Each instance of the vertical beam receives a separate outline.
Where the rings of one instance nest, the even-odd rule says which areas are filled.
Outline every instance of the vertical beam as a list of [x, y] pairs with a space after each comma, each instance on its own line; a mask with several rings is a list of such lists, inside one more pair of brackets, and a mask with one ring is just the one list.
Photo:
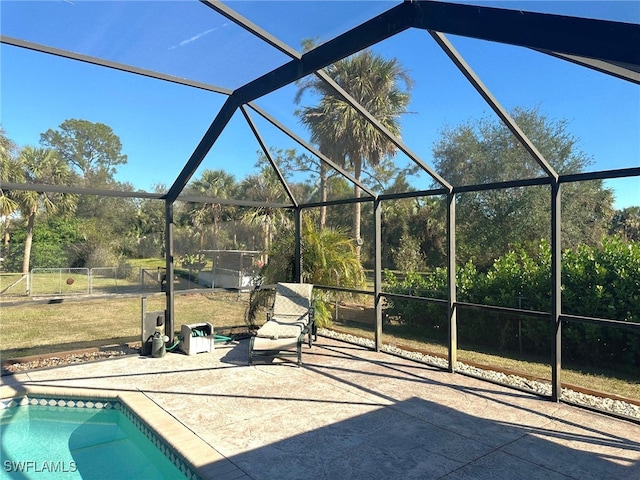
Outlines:
[[551, 249], [551, 270], [552, 294], [551, 319], [553, 327], [552, 344], [552, 400], [556, 402], [560, 400], [561, 392], [561, 324], [560, 316], [562, 312], [561, 275], [561, 200], [561, 184], [558, 182], [553, 182], [551, 186], [551, 240], [552, 244]]
[[374, 291], [375, 313], [375, 350], [380, 352], [382, 345], [382, 299], [381, 294], [382, 276], [381, 248], [382, 244], [381, 233], [382, 207], [380, 199], [376, 198], [373, 203], [374, 211], [374, 276]]
[[447, 196], [447, 235], [448, 257], [447, 273], [448, 279], [448, 306], [449, 328], [448, 367], [450, 372], [455, 372], [455, 368], [457, 360], [457, 308], [456, 304], [457, 300], [456, 275], [456, 240], [455, 229], [456, 225], [455, 202], [455, 194], [449, 193]]
[[165, 238], [166, 250], [165, 254], [166, 266], [166, 299], [165, 322], [165, 334], [169, 337], [171, 345], [174, 341], [174, 289], [174, 261], [173, 210], [173, 202], [169, 200], [165, 200]]
[[302, 209], [296, 206], [295, 213], [295, 229], [294, 274], [294, 282], [302, 282], [302, 261], [303, 263], [302, 254]]

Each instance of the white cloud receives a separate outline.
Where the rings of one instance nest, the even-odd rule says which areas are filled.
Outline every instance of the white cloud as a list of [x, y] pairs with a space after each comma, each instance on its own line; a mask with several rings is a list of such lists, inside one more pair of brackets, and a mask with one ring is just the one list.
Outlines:
[[[210, 29], [209, 29], [199, 33], [189, 38], [182, 41], [176, 45], [169, 47], [170, 51], [179, 47], [183, 47], [191, 43], [196, 41], [212, 32], [213, 32], [219, 29], [219, 27], [215, 27]], [[221, 26], [223, 27], [227, 26], [227, 22]]]

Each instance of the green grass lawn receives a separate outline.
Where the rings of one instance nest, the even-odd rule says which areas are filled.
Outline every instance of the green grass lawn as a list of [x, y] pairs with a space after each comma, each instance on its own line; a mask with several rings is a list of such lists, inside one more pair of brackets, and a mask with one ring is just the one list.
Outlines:
[[[141, 341], [142, 298], [137, 295], [127, 296], [121, 295], [108, 298], [92, 299], [66, 298], [60, 303], [26, 302], [0, 307], [0, 324], [1, 354], [3, 359], [60, 352], [76, 349]], [[239, 295], [235, 293], [213, 291], [205, 293], [175, 294], [175, 333], [179, 333], [182, 324], [210, 322], [218, 334], [247, 332], [244, 316], [249, 294]], [[564, 368], [561, 373], [563, 382], [630, 398], [640, 399], [640, 379], [608, 372], [598, 372], [587, 369], [572, 369]], [[533, 359], [515, 358], [497, 354], [462, 349], [458, 349], [458, 360], [505, 368], [537, 377], [550, 380], [551, 372], [549, 362]], [[383, 333], [383, 343], [402, 346], [447, 357], [446, 345], [434, 343]], [[339, 330], [366, 338], [373, 338], [373, 327], [341, 324], [336, 326]], [[146, 296], [146, 312], [165, 310], [165, 295], [156, 293]]]
[[[60, 303], [39, 303], [2, 306], [0, 313], [0, 337], [2, 341], [2, 359], [115, 344], [121, 344], [141, 340], [142, 304], [140, 296], [115, 296], [107, 299], [103, 298], [91, 300], [65, 299]], [[224, 292], [191, 294], [176, 295], [174, 302], [175, 314], [174, 325], [177, 334], [182, 324], [209, 322], [213, 324], [216, 332], [222, 334], [247, 329], [244, 322], [245, 296]], [[165, 310], [165, 295], [155, 294], [147, 297], [146, 312]]]

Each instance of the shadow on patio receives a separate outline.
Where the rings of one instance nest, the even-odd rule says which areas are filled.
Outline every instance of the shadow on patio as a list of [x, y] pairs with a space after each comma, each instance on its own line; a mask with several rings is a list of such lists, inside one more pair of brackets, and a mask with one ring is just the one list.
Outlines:
[[92, 364], [63, 367], [14, 377], [16, 382], [33, 385], [140, 392], [187, 427], [217, 452], [199, 471], [206, 478], [296, 479], [301, 478], [353, 479], [394, 478], [588, 479], [640, 478], [640, 426], [472, 378], [454, 374], [383, 353], [377, 353], [331, 339], [320, 337], [312, 349], [303, 348], [303, 369], [280, 359], [247, 366], [248, 341], [218, 347], [210, 354], [168, 355], [164, 358], [129, 357]]

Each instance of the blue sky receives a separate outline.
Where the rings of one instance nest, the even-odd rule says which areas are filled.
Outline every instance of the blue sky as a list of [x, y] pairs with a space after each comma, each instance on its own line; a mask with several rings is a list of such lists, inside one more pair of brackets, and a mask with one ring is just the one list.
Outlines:
[[[108, 124], [120, 138], [129, 163], [119, 168], [117, 179], [149, 191], [156, 184], [171, 184], [215, 116], [225, 96], [3, 45], [0, 50], [2, 73], [0, 116], [4, 130], [19, 146], [38, 144], [40, 134], [72, 117]], [[63, 0], [40, 2], [1, 2], [2, 33], [9, 35], [230, 88], [237, 87], [287, 61], [283, 55], [254, 40], [223, 17], [196, 2], [88, 2]], [[532, 51], [460, 38], [448, 37], [504, 107], [537, 107], [550, 118], [568, 121], [568, 131], [578, 139], [578, 148], [594, 160], [591, 170], [640, 166], [640, 88], [636, 85], [581, 68]], [[432, 164], [431, 149], [442, 128], [492, 114], [489, 109], [424, 31], [407, 31], [373, 48], [386, 56], [396, 56], [415, 80], [409, 114], [403, 118], [403, 141], [428, 164]], [[322, 42], [393, 6], [393, 2], [255, 2], [231, 1], [229, 5], [296, 49], [304, 37], [315, 37]], [[240, 179], [253, 171], [258, 146], [241, 116], [236, 115], [200, 168], [224, 168]], [[567, 2], [493, 2], [489, 5], [640, 23], [639, 1]], [[309, 138], [294, 116], [295, 86], [289, 86], [256, 102], [301, 136]], [[615, 191], [617, 208], [640, 204], [640, 178], [606, 182]], [[265, 139], [274, 147], [290, 148], [296, 145], [263, 125]], [[305, 96], [303, 105], [314, 100]]]

